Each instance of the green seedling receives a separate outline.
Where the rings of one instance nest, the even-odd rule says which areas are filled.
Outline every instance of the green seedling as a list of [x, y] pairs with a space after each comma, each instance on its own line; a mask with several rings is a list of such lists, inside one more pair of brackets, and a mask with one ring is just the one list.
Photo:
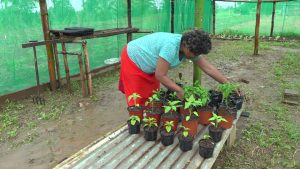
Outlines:
[[223, 96], [223, 100], [226, 105], [228, 102], [228, 98], [229, 96], [232, 92], [237, 90], [238, 88], [238, 84], [229, 83], [226, 83], [218, 85], [217, 90], [221, 92], [222, 92]]
[[200, 100], [196, 100], [194, 96], [192, 95], [190, 95], [190, 97], [186, 99], [184, 109], [188, 109], [189, 111], [189, 115], [188, 115], [185, 117], [186, 121], [189, 121], [192, 115], [193, 114], [198, 117], [199, 115], [197, 111], [193, 111], [193, 109], [197, 107], [198, 105], [199, 107], [199, 104]]
[[164, 106], [162, 107], [164, 107], [164, 111], [165, 113], [169, 113], [171, 110], [176, 111], [178, 106], [179, 108], [181, 106], [180, 102], [181, 104], [181, 101], [177, 100], [174, 101], [168, 101], [168, 105]]
[[211, 138], [209, 134], [204, 134], [203, 137], [204, 140], [207, 140]]
[[219, 116], [214, 113], [213, 112], [213, 117], [212, 117], [208, 120], [212, 122], [210, 123], [217, 128], [218, 126], [219, 128], [219, 123], [222, 121], [226, 122], [228, 121], [221, 116]]
[[166, 131], [169, 133], [171, 132], [172, 128], [174, 125], [174, 121], [166, 121], [164, 125]]
[[180, 128], [182, 128], [182, 133], [184, 137], [188, 137], [189, 133], [188, 131], [190, 130], [190, 129], [181, 125]]
[[130, 122], [132, 126], [136, 124], [136, 122], [140, 123], [140, 119], [139, 116], [132, 115], [131, 117], [130, 115]]
[[160, 95], [159, 91], [153, 91], [154, 93], [150, 98], [149, 96], [148, 101], [145, 102], [146, 107], [148, 104], [151, 104], [152, 108], [153, 106], [155, 101], [159, 101], [160, 99]]
[[139, 107], [140, 105], [136, 102], [137, 100], [137, 98], [141, 98], [141, 96], [137, 93], [133, 93], [128, 97], [128, 101], [130, 101], [132, 98], [134, 102], [134, 106], [136, 107]]
[[158, 125], [156, 119], [151, 117], [145, 117], [143, 120], [145, 124], [144, 123], [144, 127], [148, 127], [146, 126], [151, 127], [158, 127]]

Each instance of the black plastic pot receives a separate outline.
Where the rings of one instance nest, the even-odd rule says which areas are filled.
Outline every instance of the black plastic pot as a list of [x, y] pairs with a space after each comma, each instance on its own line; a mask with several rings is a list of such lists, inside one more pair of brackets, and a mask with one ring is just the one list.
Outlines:
[[188, 137], [184, 137], [181, 135], [179, 135], [178, 140], [179, 138], [180, 148], [183, 152], [185, 152], [191, 150], [192, 150], [193, 146], [193, 138], [189, 136]]
[[140, 123], [136, 122], [135, 125], [131, 125], [130, 120], [127, 121], [129, 134], [139, 134], [140, 132]]
[[169, 132], [169, 133], [164, 130], [161, 130], [161, 142], [164, 146], [168, 146], [172, 144], [173, 144], [174, 140], [174, 133], [173, 131]]
[[204, 158], [209, 158], [213, 156], [214, 146], [215, 148], [215, 143], [210, 139], [201, 139], [199, 142], [199, 152], [200, 156], [202, 156]]
[[157, 127], [144, 127], [144, 132], [145, 130], [144, 135], [144, 137], [146, 141], [155, 141], [157, 138]]
[[210, 98], [211, 101], [210, 101], [209, 105], [213, 107], [219, 107], [219, 106], [222, 101], [223, 97], [222, 93], [214, 90], [210, 90], [209, 92]]
[[234, 105], [238, 111], [239, 110], [240, 110], [242, 106], [244, 99], [244, 97], [243, 96], [239, 96], [238, 94], [234, 92], [234, 94], [233, 92], [230, 96], [229, 94], [229, 100], [230, 104]]
[[209, 126], [209, 134], [214, 142], [216, 143], [220, 141], [222, 138], [222, 136], [224, 129], [223, 129], [219, 127], [217, 127], [217, 128], [213, 126]]

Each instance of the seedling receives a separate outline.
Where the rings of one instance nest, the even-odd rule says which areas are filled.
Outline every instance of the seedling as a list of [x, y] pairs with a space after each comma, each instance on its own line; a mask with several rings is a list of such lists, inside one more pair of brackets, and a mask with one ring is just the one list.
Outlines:
[[237, 84], [229, 83], [226, 83], [218, 85], [218, 91], [222, 92], [223, 96], [223, 100], [226, 105], [227, 105], [228, 101], [228, 98], [230, 94], [234, 91], [238, 89], [238, 85]]
[[204, 134], [203, 137], [204, 141], [205, 140], [211, 139], [210, 135], [208, 134]]
[[178, 109], [176, 108], [181, 106], [180, 102], [182, 101], [174, 100], [176, 101], [168, 101], [168, 105], [164, 106], [162, 107], [164, 107], [164, 111], [165, 113], [169, 113], [171, 110], [175, 111]]
[[217, 128], [218, 126], [219, 128], [219, 123], [222, 121], [226, 122], [228, 121], [221, 116], [219, 116], [214, 113], [213, 112], [213, 117], [212, 117], [208, 120], [212, 122], [210, 123]]
[[146, 126], [151, 127], [158, 127], [158, 125], [156, 119], [151, 117], [145, 117], [143, 120], [145, 124], [144, 123], [144, 127], [148, 127]]
[[190, 95], [190, 97], [186, 99], [184, 109], [188, 109], [189, 111], [189, 115], [188, 115], [185, 117], [187, 122], [188, 121], [189, 121], [192, 115], [193, 114], [198, 117], [199, 115], [197, 111], [193, 111], [193, 109], [197, 107], [199, 105], [199, 101], [201, 100], [196, 100], [193, 95]]
[[154, 89], [153, 93], [154, 93], [150, 98], [149, 96], [148, 101], [145, 102], [146, 107], [149, 103], [150, 103], [153, 108], [153, 106], [155, 101], [159, 101], [160, 100], [159, 96], [160, 98], [160, 91], [157, 90], [156, 92]]
[[177, 92], [171, 92], [169, 95], [169, 99], [172, 100], [177, 100], [178, 99], [176, 93]]
[[174, 124], [174, 121], [166, 121], [164, 125], [166, 131], [169, 133], [171, 132], [173, 126], [174, 126], [173, 122]]
[[140, 124], [140, 120], [139, 116], [132, 115], [131, 117], [130, 115], [130, 122], [132, 126], [136, 124], [136, 122], [139, 122]]
[[188, 137], [189, 133], [188, 131], [190, 130], [190, 129], [181, 125], [180, 128], [182, 128], [182, 133], [184, 137]]
[[136, 102], [137, 100], [137, 98], [141, 98], [141, 96], [137, 93], [131, 93], [133, 94], [128, 97], [129, 102], [132, 98], [134, 102], [134, 106], [136, 107], [140, 107], [140, 105]]

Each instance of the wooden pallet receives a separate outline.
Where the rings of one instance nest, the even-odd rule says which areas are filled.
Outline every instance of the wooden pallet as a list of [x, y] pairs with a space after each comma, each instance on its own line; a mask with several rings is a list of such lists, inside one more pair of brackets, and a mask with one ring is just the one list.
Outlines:
[[237, 119], [234, 122], [233, 127], [224, 131], [221, 142], [217, 143], [214, 152], [213, 157], [208, 159], [203, 159], [199, 154], [199, 150], [198, 141], [202, 138], [204, 134], [208, 132], [208, 127], [206, 126], [199, 125], [198, 134], [195, 138], [192, 151], [182, 152], [179, 147], [179, 143], [177, 137], [175, 139], [173, 145], [168, 146], [166, 147], [161, 144], [159, 134], [157, 141], [146, 141], [143, 137], [143, 130], [140, 134], [134, 135], [129, 135], [127, 125], [125, 125], [116, 131], [109, 133], [103, 137], [95, 141], [72, 156], [56, 166], [55, 169], [64, 169], [69, 168], [78, 169], [89, 168], [87, 169], [104, 168], [112, 169], [117, 168], [121, 169], [130, 168], [159, 168], [163, 169], [170, 168], [174, 169], [188, 168], [192, 169], [199, 168], [207, 169], [212, 167], [220, 152], [226, 142], [230, 146], [234, 144], [236, 133], [236, 123], [242, 111], [238, 111]]

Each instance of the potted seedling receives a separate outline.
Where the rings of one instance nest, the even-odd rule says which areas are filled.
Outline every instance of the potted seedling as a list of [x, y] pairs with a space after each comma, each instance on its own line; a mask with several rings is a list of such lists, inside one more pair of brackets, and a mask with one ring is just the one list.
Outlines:
[[220, 115], [224, 117], [227, 121], [227, 123], [221, 123], [221, 126], [226, 129], [231, 128], [234, 119], [236, 118], [237, 114], [237, 108], [236, 110], [237, 105], [234, 103], [238, 103], [236, 101], [232, 101], [235, 99], [229, 99], [233, 97], [230, 96], [234, 96], [238, 88], [238, 85], [231, 83], [226, 83], [224, 84], [220, 84], [218, 87], [218, 91], [222, 92], [223, 98], [222, 102], [218, 110], [218, 115]]
[[140, 133], [140, 120], [139, 116], [132, 115], [131, 117], [130, 115], [130, 118], [127, 122], [129, 130], [129, 134], [136, 134]]
[[176, 111], [178, 107], [182, 106], [181, 105], [179, 100], [174, 100], [176, 101], [168, 101], [168, 104], [162, 107], [164, 107], [164, 112], [161, 117], [162, 121], [164, 127], [166, 121], [174, 121], [174, 123], [173, 130], [176, 131], [178, 122], [179, 118], [178, 120], [178, 115]]
[[184, 107], [185, 110], [188, 110], [188, 114], [184, 114], [183, 116], [182, 123], [183, 126], [189, 128], [189, 133], [193, 138], [196, 135], [198, 126], [198, 116], [199, 116], [197, 111], [194, 111], [195, 109], [199, 104], [199, 100], [196, 100], [194, 97], [194, 95], [190, 95], [190, 97], [186, 99]]
[[144, 112], [146, 112], [146, 116], [148, 117], [152, 117], [156, 119], [157, 123], [160, 124], [160, 120], [162, 111], [161, 107], [159, 107], [155, 106], [155, 103], [160, 100], [159, 99], [158, 93], [154, 93], [151, 97], [149, 97], [147, 101], [145, 103], [146, 106], [150, 106], [149, 105], [151, 106], [147, 108]]
[[167, 146], [173, 144], [174, 140], [174, 135], [175, 133], [172, 128], [173, 128], [174, 124], [174, 121], [166, 121], [160, 133], [161, 133], [161, 143], [165, 146]]
[[128, 101], [129, 103], [132, 99], [134, 104], [134, 105], [128, 107], [127, 109], [129, 113], [130, 116], [135, 115], [135, 116], [139, 116], [140, 119], [143, 119], [143, 108], [137, 103], [137, 99], [142, 97], [137, 93], [133, 93], [129, 96], [128, 97]]
[[208, 134], [205, 134], [201, 140], [199, 142], [199, 152], [200, 156], [201, 156], [206, 159], [207, 158], [208, 158], [212, 157], [215, 146], [215, 144], [211, 138]]
[[219, 123], [223, 121], [223, 122], [227, 122], [228, 121], [221, 116], [219, 116], [214, 113], [213, 112], [213, 117], [212, 117], [208, 120], [212, 122], [210, 123], [213, 124], [209, 126], [209, 134], [214, 142], [216, 142], [216, 143], [220, 141], [222, 137], [222, 134], [224, 130], [219, 125]]
[[155, 118], [147, 117], [146, 117], [143, 119], [144, 123], [144, 132], [145, 130], [144, 136], [145, 140], [150, 141], [155, 141], [157, 138], [158, 125]]
[[208, 120], [211, 116], [212, 117], [213, 108], [212, 107], [208, 105], [210, 99], [209, 96], [208, 90], [200, 85], [197, 81], [194, 86], [195, 92], [195, 97], [197, 100], [198, 105], [197, 106], [197, 111], [199, 115], [199, 120], [198, 122], [203, 125], [208, 125], [210, 124]]
[[180, 149], [184, 152], [191, 150], [193, 146], [193, 138], [189, 133], [188, 131], [191, 129], [188, 128], [183, 126], [179, 126], [181, 127], [181, 132], [178, 137], [180, 146]]

